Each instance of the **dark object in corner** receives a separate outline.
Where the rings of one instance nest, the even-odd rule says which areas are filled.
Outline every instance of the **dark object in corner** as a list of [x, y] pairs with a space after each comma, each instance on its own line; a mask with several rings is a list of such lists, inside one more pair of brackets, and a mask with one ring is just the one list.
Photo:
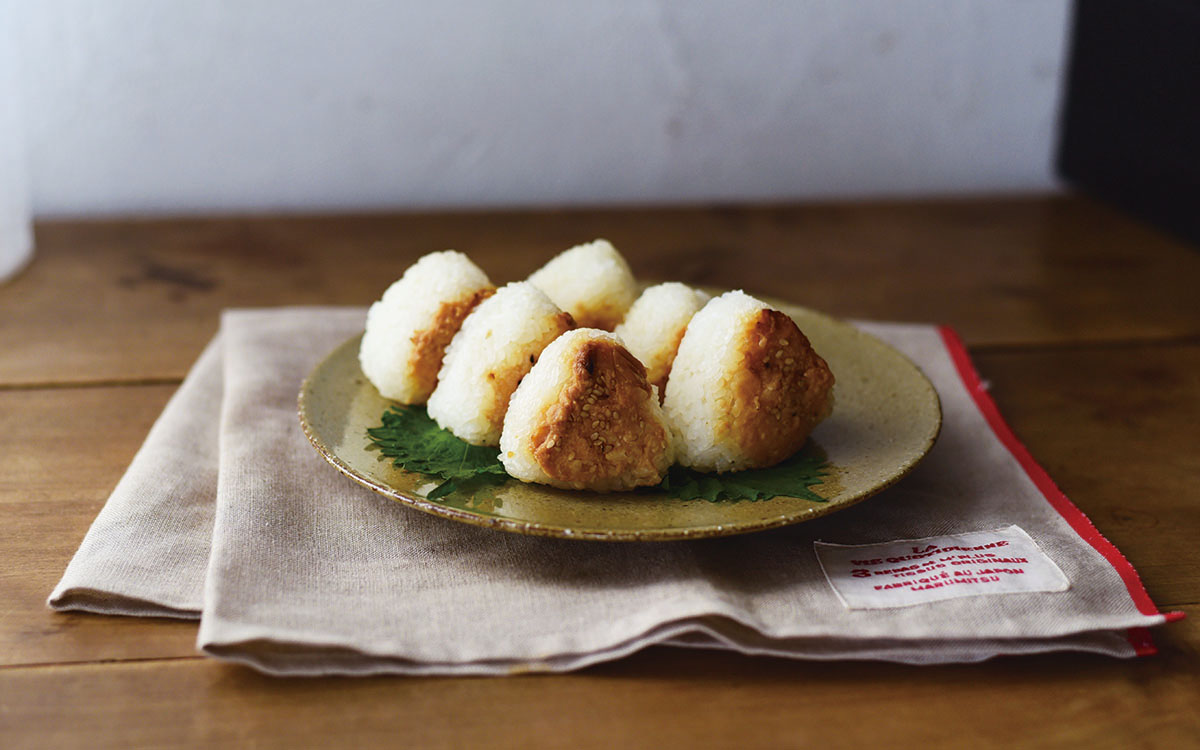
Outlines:
[[1076, 0], [1058, 158], [1058, 172], [1077, 189], [1112, 203], [1200, 246], [1200, 0]]

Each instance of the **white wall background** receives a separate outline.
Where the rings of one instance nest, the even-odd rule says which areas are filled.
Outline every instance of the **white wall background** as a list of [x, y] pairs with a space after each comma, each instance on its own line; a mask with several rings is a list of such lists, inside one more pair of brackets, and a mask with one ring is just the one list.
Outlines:
[[1051, 163], [1068, 13], [1068, 0], [611, 0], [443, 0], [435, 2], [232, 0], [185, 2], [146, 0], [0, 0], [0, 23], [10, 23], [17, 41], [31, 201], [37, 215], [363, 208], [411, 206], [774, 199], [1053, 190]]

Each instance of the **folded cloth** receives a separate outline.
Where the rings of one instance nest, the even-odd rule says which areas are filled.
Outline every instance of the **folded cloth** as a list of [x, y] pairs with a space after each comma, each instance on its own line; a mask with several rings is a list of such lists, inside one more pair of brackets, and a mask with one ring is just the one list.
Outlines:
[[[881, 495], [835, 514], [781, 529], [727, 538], [655, 543], [614, 543], [540, 538], [484, 529], [421, 513], [366, 490], [335, 471], [311, 448], [297, 422], [296, 399], [300, 381], [335, 346], [363, 329], [360, 309], [290, 308], [226, 312], [220, 332], [174, 396], [88, 533], [48, 602], [55, 609], [200, 618], [198, 646], [204, 653], [282, 675], [353, 674], [503, 674], [533, 670], [568, 671], [661, 644], [810, 659], [875, 659], [923, 664], [977, 661], [998, 655], [1070, 650], [1125, 656], [1153, 652], [1146, 628], [1169, 619], [1154, 607], [1128, 563], [1057, 490], [1002, 423], [953, 333], [930, 326], [866, 323], [859, 326], [904, 352], [926, 372], [940, 394], [945, 419], [938, 443], [913, 473]], [[1026, 566], [1044, 571], [1032, 589], [987, 594], [988, 581], [1012, 578]], [[865, 606], [848, 587], [864, 574], [881, 576], [864, 601], [898, 589], [900, 598]], [[945, 583], [958, 571], [972, 575], [958, 587]], [[849, 551], [836, 545], [888, 545]], [[1035, 557], [996, 557], [997, 550]]]

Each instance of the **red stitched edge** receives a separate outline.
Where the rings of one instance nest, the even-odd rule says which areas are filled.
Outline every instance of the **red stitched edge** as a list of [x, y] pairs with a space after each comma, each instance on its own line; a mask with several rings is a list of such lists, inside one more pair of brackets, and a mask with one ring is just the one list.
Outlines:
[[[1048, 502], [1082, 539], [1087, 542], [1103, 556], [1120, 576], [1139, 612], [1146, 615], [1162, 615], [1149, 596], [1134, 568], [1117, 548], [1099, 532], [1088, 518], [1067, 498], [1014, 434], [1001, 415], [995, 403], [987, 392], [961, 338], [949, 326], [939, 326], [939, 333], [963, 382], [974, 401], [997, 437], [1011, 453]], [[1138, 656], [1154, 655], [1157, 651], [1147, 627], [1128, 628], [1127, 639]], [[1184, 618], [1183, 612], [1165, 613], [1167, 623]]]

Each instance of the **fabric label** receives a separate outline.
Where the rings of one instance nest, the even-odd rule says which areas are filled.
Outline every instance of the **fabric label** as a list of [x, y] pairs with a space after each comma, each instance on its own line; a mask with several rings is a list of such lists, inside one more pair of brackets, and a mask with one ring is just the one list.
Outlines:
[[1070, 583], [1058, 566], [1040, 550], [1030, 536], [1019, 527], [1012, 525], [994, 530], [866, 545], [845, 545], [815, 542], [814, 548], [827, 580], [844, 605], [850, 609], [870, 609], [904, 607], [959, 597], [1032, 592], [1056, 592], [1068, 590]]

